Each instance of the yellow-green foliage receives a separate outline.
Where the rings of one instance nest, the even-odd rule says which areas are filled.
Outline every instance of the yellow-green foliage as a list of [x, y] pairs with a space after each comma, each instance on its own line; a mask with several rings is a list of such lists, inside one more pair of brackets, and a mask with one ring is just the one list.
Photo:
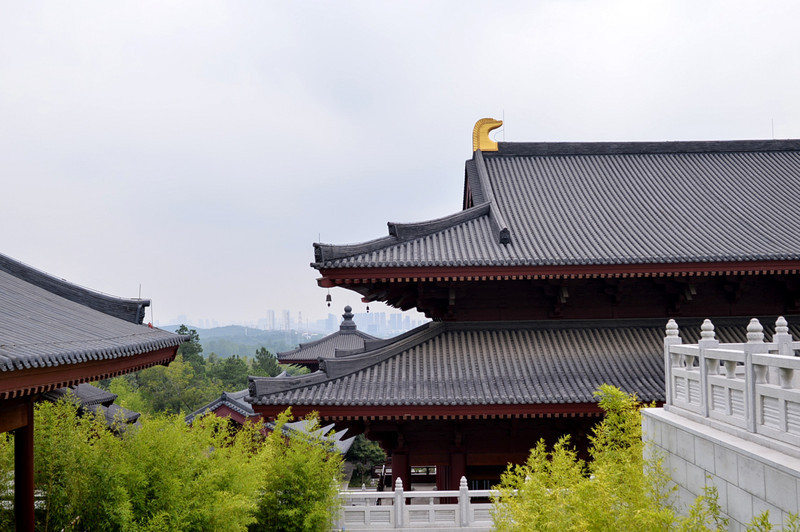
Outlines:
[[603, 385], [597, 393], [607, 417], [596, 428], [591, 439], [593, 460], [588, 464], [579, 459], [569, 445], [569, 437], [562, 437], [549, 453], [542, 440], [535, 446], [525, 464], [512, 467], [503, 475], [494, 515], [496, 531], [549, 531], [668, 530], [673, 518], [672, 510], [666, 507], [666, 476], [658, 462], [645, 464], [642, 454], [643, 448], [638, 410], [639, 406], [633, 398], [613, 387]]
[[[188, 427], [179, 416], [158, 415], [144, 418], [139, 429], [129, 429], [120, 437], [115, 436], [94, 416], [78, 416], [76, 406], [67, 401], [37, 404], [35, 414], [35, 489], [43, 496], [44, 508], [36, 513], [36, 531], [59, 531], [73, 523], [70, 531], [236, 531], [281, 529], [256, 526], [256, 512], [265, 508], [264, 501], [285, 500], [289, 491], [300, 512], [309, 510], [309, 516], [291, 516], [301, 522], [306, 518], [310, 525], [302, 530], [321, 530], [317, 523], [328, 523], [332, 517], [323, 513], [334, 508], [337, 493], [331, 487], [334, 476], [339, 474], [340, 458], [311, 438], [286, 438], [279, 432], [264, 438], [261, 424], [247, 424], [239, 430], [233, 430], [228, 420], [209, 415], [198, 418]], [[10, 480], [13, 466], [13, 440], [3, 435], [0, 439], [0, 480]], [[11, 529], [10, 512], [0, 511], [0, 530]]]
[[[678, 516], [669, 501], [669, 479], [658, 458], [642, 443], [640, 407], [635, 398], [612, 386], [604, 385], [595, 393], [605, 414], [604, 420], [596, 426], [590, 439], [592, 460], [588, 463], [581, 461], [570, 447], [568, 437], [562, 437], [549, 453], [542, 440], [533, 448], [526, 464], [510, 467], [502, 477], [494, 513], [495, 530], [499, 532], [554, 531], [606, 532], [610, 530], [639, 531], [719, 532], [727, 529], [727, 519], [723, 518], [714, 487], [707, 488], [683, 516]], [[747, 531], [773, 531], [767, 513], [763, 513], [747, 525]], [[800, 532], [800, 523], [796, 516], [790, 516], [783, 531]]]
[[278, 419], [275, 430], [268, 436], [265, 449], [266, 467], [262, 478], [264, 491], [259, 503], [257, 524], [250, 528], [254, 531], [311, 532], [329, 530], [339, 508], [338, 487], [341, 477], [341, 454], [331, 452], [330, 445], [314, 434], [318, 426], [317, 418], [312, 417], [308, 435], [295, 433], [289, 438], [281, 430], [286, 422], [291, 421], [290, 411], [286, 410]]

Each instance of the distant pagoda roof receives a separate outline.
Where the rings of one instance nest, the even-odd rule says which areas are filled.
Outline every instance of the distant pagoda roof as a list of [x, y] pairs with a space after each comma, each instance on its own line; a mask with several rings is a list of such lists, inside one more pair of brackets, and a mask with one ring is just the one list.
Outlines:
[[49, 275], [0, 254], [0, 400], [29, 395], [109, 377], [172, 361], [179, 345], [189, 338], [141, 324], [147, 300], [115, 298], [80, 287]]
[[[617, 386], [646, 402], [664, 400], [663, 357], [664, 320], [598, 320], [581, 322], [431, 322], [396, 338], [379, 342], [361, 354], [348, 354], [324, 361], [319, 371], [302, 376], [250, 377], [248, 401], [259, 411], [270, 409], [277, 411], [291, 405], [296, 409], [318, 410], [323, 417], [349, 418], [372, 417], [446, 417], [483, 415], [532, 416], [587, 411], [587, 406], [597, 402], [592, 392], [605, 383]], [[741, 341], [742, 327], [730, 326], [720, 319], [715, 332], [721, 341]], [[688, 343], [700, 337], [698, 322], [696, 327], [682, 326], [681, 333]]]
[[341, 322], [339, 330], [321, 339], [311, 342], [302, 344], [294, 350], [277, 353], [278, 362], [285, 364], [308, 363], [316, 363], [320, 360], [335, 357], [338, 352], [345, 352], [362, 349], [366, 341], [377, 340], [374, 336], [358, 331], [354, 321], [351, 307], [345, 305], [342, 324]]
[[243, 399], [249, 395], [249, 390], [246, 389], [234, 392], [224, 392], [217, 398], [188, 415], [185, 418], [186, 423], [191, 423], [196, 417], [208, 412], [216, 412], [221, 409], [223, 409], [240, 424], [244, 423], [247, 419], [260, 417], [260, 414], [255, 413], [251, 405]]
[[497, 152], [477, 150], [466, 164], [463, 211], [439, 219], [418, 223], [389, 223], [389, 235], [366, 243], [347, 245], [315, 244], [315, 260], [311, 265], [322, 272], [321, 286], [330, 286], [388, 278], [434, 277], [449, 278], [494, 275], [603, 275], [624, 272], [642, 276], [667, 271], [701, 272], [712, 270], [748, 271], [797, 270], [800, 258], [800, 140], [694, 142], [498, 143]]

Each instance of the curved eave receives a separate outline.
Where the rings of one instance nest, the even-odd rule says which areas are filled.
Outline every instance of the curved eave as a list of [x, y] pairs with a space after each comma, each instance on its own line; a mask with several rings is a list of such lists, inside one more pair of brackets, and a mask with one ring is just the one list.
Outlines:
[[405, 267], [343, 268], [320, 269], [322, 277], [317, 280], [319, 286], [326, 288], [383, 282], [415, 282], [524, 280], [567, 278], [642, 277], [739, 275], [796, 274], [800, 269], [800, 260], [756, 260], [752, 261], [720, 261], [698, 262], [612, 264], [524, 266], [453, 266]]
[[[586, 403], [508, 404], [442, 405], [398, 405], [376, 406], [310, 405], [292, 405], [292, 414], [296, 417], [300, 417], [316, 411], [321, 419], [334, 421], [369, 420], [446, 420], [543, 418], [601, 416], [602, 412], [597, 403]], [[253, 404], [254, 411], [269, 419], [275, 417], [287, 408], [287, 405], [265, 405]]]
[[178, 345], [175, 345], [128, 357], [88, 360], [82, 363], [58, 365], [47, 367], [34, 367], [0, 373], [0, 400], [8, 399], [42, 393], [58, 388], [77, 385], [82, 383], [111, 378], [127, 373], [133, 372], [157, 365], [169, 364], [176, 356]]

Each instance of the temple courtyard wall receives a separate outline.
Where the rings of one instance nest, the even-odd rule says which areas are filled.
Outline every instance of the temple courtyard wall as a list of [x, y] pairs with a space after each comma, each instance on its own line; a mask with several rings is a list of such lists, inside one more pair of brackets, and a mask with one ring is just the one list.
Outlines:
[[745, 525], [764, 511], [769, 511], [770, 522], [777, 526], [785, 524], [789, 514], [799, 512], [798, 497], [800, 493], [800, 458], [761, 444], [756, 435], [748, 434], [746, 439], [708, 426], [660, 408], [642, 409], [643, 438], [649, 445], [649, 451], [662, 456], [665, 469], [669, 472], [676, 487], [674, 502], [680, 511], [685, 512], [698, 496], [703, 495], [705, 486], [716, 486], [722, 511], [729, 520], [729, 531], [745, 531]]

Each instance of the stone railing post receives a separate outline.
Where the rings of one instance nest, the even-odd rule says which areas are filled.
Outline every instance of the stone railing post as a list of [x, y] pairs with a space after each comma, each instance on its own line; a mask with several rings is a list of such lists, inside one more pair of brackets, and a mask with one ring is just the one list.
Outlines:
[[779, 355], [786, 356], [795, 356], [791, 345], [792, 341], [792, 337], [789, 331], [787, 320], [782, 316], [777, 318], [775, 325], [775, 333], [773, 336], [773, 342], [777, 344], [777, 350]]
[[402, 479], [398, 477], [395, 484], [394, 495], [395, 528], [402, 528], [404, 525], [404, 507], [405, 505]]
[[756, 432], [757, 415], [756, 394], [756, 380], [764, 378], [761, 371], [763, 367], [760, 366], [757, 371], [752, 361], [752, 355], [758, 353], [764, 353], [768, 352], [768, 348], [764, 341], [763, 327], [757, 318], [753, 318], [748, 325], [747, 330], [747, 342], [744, 347], [745, 357], [745, 399], [746, 405], [747, 427], [748, 431], [752, 432]]
[[[708, 375], [710, 370], [717, 375], [719, 368], [719, 361], [715, 359], [706, 359], [706, 349], [715, 348], [719, 346], [719, 341], [715, 339], [714, 325], [709, 319], [705, 319], [701, 327], [701, 337], [698, 343], [700, 376], [701, 414], [705, 417], [709, 417], [709, 396]], [[713, 363], [717, 367], [710, 367]]]
[[670, 352], [670, 346], [682, 343], [679, 333], [678, 326], [674, 319], [670, 319], [666, 326], [666, 335], [664, 339], [664, 351], [666, 404], [671, 406], [673, 395], [673, 390], [672, 367], [677, 364], [673, 359]]
[[462, 476], [460, 480], [459, 489], [459, 509], [460, 521], [459, 525], [462, 527], [466, 526], [470, 524], [469, 514], [470, 506], [470, 499], [466, 477]]

